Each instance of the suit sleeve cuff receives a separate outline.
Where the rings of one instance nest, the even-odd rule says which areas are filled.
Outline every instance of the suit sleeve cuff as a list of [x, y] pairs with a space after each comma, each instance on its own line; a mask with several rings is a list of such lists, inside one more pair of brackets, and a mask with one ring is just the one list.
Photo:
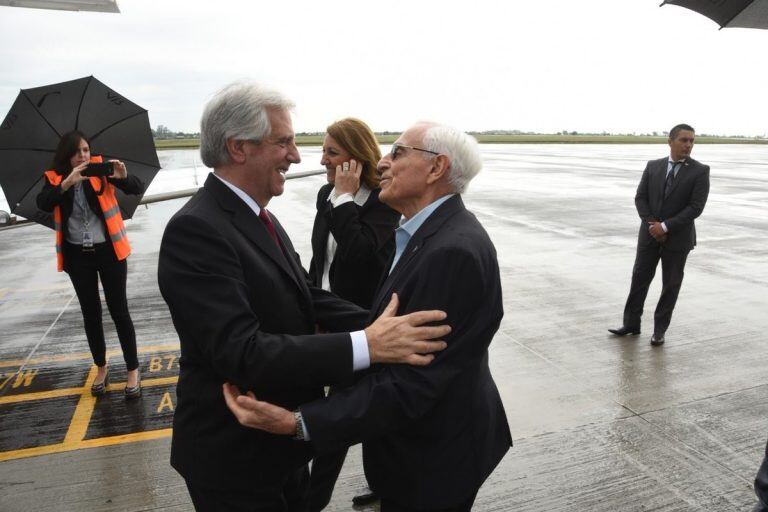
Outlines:
[[350, 333], [352, 345], [353, 367], [353, 371], [357, 371], [367, 369], [370, 365], [370, 358], [367, 339], [365, 331], [361, 330]]
[[661, 224], [662, 228], [666, 234], [668, 231], [668, 229], [665, 222], [662, 222]]

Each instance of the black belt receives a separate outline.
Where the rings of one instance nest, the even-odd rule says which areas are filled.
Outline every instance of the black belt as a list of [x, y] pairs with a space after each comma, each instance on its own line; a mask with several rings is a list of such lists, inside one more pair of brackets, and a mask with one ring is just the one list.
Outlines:
[[73, 244], [67, 241], [67, 245], [71, 246], [73, 249], [83, 251], [81, 252], [91, 253], [106, 246], [108, 242], [103, 242], [95, 244], [90, 247], [86, 247], [80, 244]]

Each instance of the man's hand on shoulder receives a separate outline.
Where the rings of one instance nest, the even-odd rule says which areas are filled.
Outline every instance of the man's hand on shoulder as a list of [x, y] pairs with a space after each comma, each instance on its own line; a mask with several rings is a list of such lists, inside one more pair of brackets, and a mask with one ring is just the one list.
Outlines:
[[432, 341], [450, 333], [451, 329], [449, 325], [430, 326], [424, 325], [444, 320], [447, 316], [445, 312], [436, 310], [416, 312], [401, 316], [395, 316], [399, 304], [397, 295], [393, 294], [392, 299], [380, 316], [364, 331], [367, 338], [371, 363], [405, 363], [417, 366], [426, 366], [434, 359], [434, 352], [438, 352], [446, 348], [447, 344], [442, 341]]

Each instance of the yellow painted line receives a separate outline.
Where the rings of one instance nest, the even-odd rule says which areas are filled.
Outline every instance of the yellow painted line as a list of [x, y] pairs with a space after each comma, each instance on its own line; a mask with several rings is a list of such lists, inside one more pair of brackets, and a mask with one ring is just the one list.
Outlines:
[[[15, 403], [29, 401], [80, 395], [87, 391], [90, 395], [90, 385], [86, 387], [66, 388], [49, 391], [25, 393], [0, 397], [0, 405], [11, 403]], [[144, 388], [166, 385], [176, 384], [178, 380], [178, 376], [165, 377], [150, 379], [142, 379], [141, 383]], [[127, 383], [124, 382], [110, 383], [106, 391], [122, 391]]]
[[65, 437], [63, 443], [64, 447], [70, 447], [81, 442], [85, 436], [92, 414], [96, 402], [96, 398], [90, 394], [90, 388], [94, 381], [98, 371], [97, 367], [94, 365], [91, 369], [87, 378], [83, 389], [81, 389], [80, 399], [74, 413]]
[[68, 388], [50, 391], [27, 393], [0, 397], [0, 405], [29, 401], [64, 397], [82, 394], [83, 388], [79, 387], [80, 388]]
[[[141, 385], [143, 388], [173, 384], [177, 383], [178, 379], [178, 376], [170, 376], [172, 377], [167, 377], [151, 379], [141, 379]], [[119, 383], [110, 384], [107, 388], [108, 391], [121, 391], [125, 388], [126, 384], [125, 382]]]
[[165, 428], [167, 429], [154, 430], [129, 434], [85, 440], [80, 443], [82, 448], [87, 448], [100, 447], [126, 443], [158, 439], [170, 437], [172, 433], [172, 428]]
[[[19, 359], [19, 360], [0, 361], [0, 368], [9, 367], [16, 367], [21, 366], [26, 363], [27, 366], [40, 364], [81, 360], [90, 360], [92, 356], [89, 352], [79, 352], [81, 353], [63, 354], [32, 359], [28, 361]], [[150, 346], [138, 347], [138, 353], [143, 354], [148, 353], [174, 350], [178, 350], [180, 346], [178, 342]], [[115, 356], [122, 354], [121, 349], [112, 349], [107, 352], [107, 357]]]
[[0, 462], [16, 459], [53, 454], [80, 449], [100, 447], [126, 443], [159, 439], [170, 437], [172, 432], [172, 428], [167, 428], [130, 434], [87, 440], [67, 445], [63, 443], [24, 449], [15, 450], [4, 452], [0, 452]]

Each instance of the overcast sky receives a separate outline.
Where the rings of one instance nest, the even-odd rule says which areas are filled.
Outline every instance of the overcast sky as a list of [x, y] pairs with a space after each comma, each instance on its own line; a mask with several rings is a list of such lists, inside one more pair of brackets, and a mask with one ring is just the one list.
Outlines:
[[768, 67], [765, 63], [768, 30], [721, 29], [709, 19], [677, 6], [659, 7], [660, 0], [475, 0], [462, 2], [427, 0], [372, 2], [362, 0], [242, 1], [118, 0], [121, 14], [81, 13], [0, 7], [0, 116], [4, 117], [20, 89], [94, 75], [121, 94], [149, 110], [152, 127], [162, 124], [173, 130], [198, 131], [201, 109], [211, 94], [233, 79], [252, 79], [280, 89], [296, 101], [295, 131], [321, 131], [333, 120], [350, 115], [362, 118], [376, 131], [401, 130], [419, 118], [443, 121], [465, 130], [514, 129], [541, 132], [573, 131], [622, 133], [664, 131], [680, 121], [692, 124], [699, 133], [768, 135]]

